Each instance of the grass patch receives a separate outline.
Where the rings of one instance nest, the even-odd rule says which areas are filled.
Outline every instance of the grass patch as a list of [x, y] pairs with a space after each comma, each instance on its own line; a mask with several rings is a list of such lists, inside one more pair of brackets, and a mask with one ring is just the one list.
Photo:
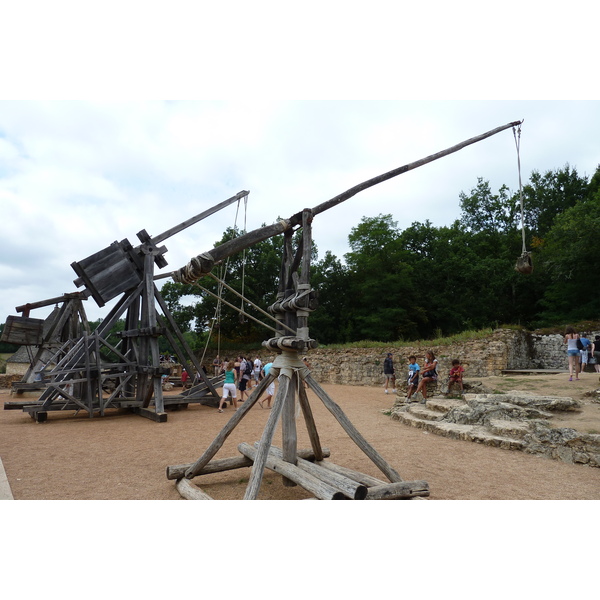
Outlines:
[[[422, 339], [405, 341], [401, 340], [385, 342], [370, 340], [366, 340], [342, 344], [336, 344], [319, 346], [324, 349], [335, 350], [341, 350], [359, 348], [384, 348], [393, 347], [397, 348], [408, 347], [417, 347], [442, 346], [449, 345], [459, 342], [463, 342], [487, 338], [495, 331], [491, 328], [477, 330], [469, 330], [449, 336], [439, 337], [427, 340]], [[506, 328], [516, 328], [511, 326]]]

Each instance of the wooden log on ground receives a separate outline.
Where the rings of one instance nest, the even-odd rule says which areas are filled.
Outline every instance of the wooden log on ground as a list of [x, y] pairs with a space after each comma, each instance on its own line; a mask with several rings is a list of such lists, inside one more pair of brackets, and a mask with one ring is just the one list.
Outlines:
[[406, 481], [387, 484], [369, 488], [366, 498], [368, 500], [403, 499], [407, 499], [415, 497], [425, 497], [429, 496], [429, 486], [426, 481], [418, 480], [416, 481]]
[[[362, 500], [367, 497], [368, 487], [349, 478], [339, 474], [331, 470], [325, 469], [312, 462], [297, 457], [297, 466], [305, 471], [327, 483], [338, 490], [351, 499]], [[283, 452], [279, 448], [271, 446], [270, 453], [278, 458], [283, 459]]]
[[316, 463], [321, 467], [336, 472], [369, 487], [384, 485], [390, 483], [385, 481], [357, 471], [326, 461], [320, 461]]
[[310, 374], [306, 376], [306, 380], [309, 386], [321, 400], [325, 406], [333, 415], [349, 436], [355, 443], [372, 461], [386, 476], [390, 482], [398, 482], [403, 481], [401, 477], [393, 468], [366, 440], [360, 433], [341, 409], [329, 396]]
[[182, 497], [189, 500], [212, 500], [214, 499], [188, 480], [189, 479], [182, 478], [177, 481], [176, 487]]
[[[319, 499], [347, 499], [347, 497], [338, 490], [316, 477], [304, 471], [298, 467], [277, 458], [272, 454], [267, 453], [265, 464], [267, 468], [290, 479], [299, 485]], [[247, 443], [242, 443], [237, 447], [241, 453], [254, 461], [258, 453], [258, 451]]]
[[[244, 456], [238, 456], [229, 458], [217, 459], [209, 462], [196, 476], [214, 473], [237, 469], [240, 468], [252, 466], [252, 461]], [[167, 480], [175, 480], [184, 477], [186, 472], [192, 465], [190, 464], [167, 466], [166, 470]]]
[[[211, 460], [197, 475], [197, 476], [248, 467], [252, 465], [252, 461], [243, 455], [234, 457]], [[175, 480], [185, 476], [185, 472], [193, 465], [189, 463], [186, 464], [167, 466], [166, 473], [168, 480]], [[297, 455], [299, 457], [309, 461], [315, 460], [315, 452], [311, 449], [299, 449]], [[330, 448], [323, 448], [322, 452], [325, 457], [330, 457]]]

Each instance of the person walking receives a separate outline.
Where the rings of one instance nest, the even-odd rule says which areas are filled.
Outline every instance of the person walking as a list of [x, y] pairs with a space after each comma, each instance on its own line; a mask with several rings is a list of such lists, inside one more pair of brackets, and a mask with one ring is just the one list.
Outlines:
[[564, 343], [567, 344], [567, 353], [569, 368], [569, 375], [570, 373], [569, 381], [573, 381], [573, 371], [575, 371], [575, 379], [579, 381], [579, 371], [580, 351], [577, 342], [579, 340], [579, 336], [572, 326], [566, 326], [565, 332]]
[[213, 361], [212, 363], [214, 371], [214, 376], [216, 377], [220, 374], [221, 364], [220, 356], [218, 354]]
[[393, 361], [393, 353], [387, 353], [383, 366], [383, 371], [385, 379], [384, 390], [385, 394], [388, 394], [388, 387], [391, 382], [393, 389], [393, 393], [396, 393], [395, 382], [395, 371]]
[[237, 411], [237, 395], [236, 390], [237, 374], [233, 366], [233, 361], [230, 363], [226, 357], [224, 362], [227, 366], [225, 368], [225, 380], [224, 380], [222, 397], [219, 406], [218, 413], [223, 413], [223, 406], [226, 404], [228, 396], [231, 395], [232, 402], [235, 410]]
[[[264, 409], [263, 402], [267, 402], [267, 409], [271, 409], [271, 401], [275, 393], [275, 385], [273, 380], [267, 387], [266, 393], [266, 397], [262, 400], [258, 400], [258, 404]], [[263, 378], [267, 376], [273, 364], [271, 361], [262, 367], [261, 373]]]

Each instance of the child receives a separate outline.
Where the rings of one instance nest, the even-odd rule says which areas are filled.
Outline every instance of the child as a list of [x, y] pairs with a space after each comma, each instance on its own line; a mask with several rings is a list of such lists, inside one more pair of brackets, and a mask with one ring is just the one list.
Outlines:
[[449, 373], [449, 378], [448, 391], [450, 391], [450, 388], [453, 383], [458, 383], [461, 391], [461, 395], [464, 394], [463, 378], [463, 374], [465, 370], [460, 364], [460, 362], [457, 358], [452, 361], [452, 367]]
[[409, 357], [409, 365], [408, 386], [406, 400], [409, 401], [412, 395], [416, 389], [418, 384], [420, 367], [416, 362], [416, 358], [414, 355]]

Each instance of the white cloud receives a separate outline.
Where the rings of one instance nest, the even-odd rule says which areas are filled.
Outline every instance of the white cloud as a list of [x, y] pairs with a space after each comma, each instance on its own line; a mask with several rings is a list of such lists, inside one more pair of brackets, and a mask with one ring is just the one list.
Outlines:
[[[154, 236], [244, 189], [249, 190], [247, 225], [249, 230], [322, 202], [363, 181], [446, 148], [501, 125], [523, 118], [522, 159], [524, 182], [534, 168], [542, 172], [569, 164], [591, 176], [600, 158], [594, 142], [600, 138], [599, 102], [473, 102], [333, 101], [291, 102], [247, 100], [242, 97], [226, 101], [146, 102], [2, 102], [0, 114], [0, 231], [6, 250], [0, 258], [1, 312], [9, 315], [13, 306], [74, 291], [72, 264], [125, 237], [135, 245], [141, 228]], [[513, 135], [509, 130], [365, 191], [314, 220], [314, 236], [321, 258], [328, 249], [341, 258], [347, 250], [347, 235], [363, 216], [391, 213], [401, 228], [429, 219], [438, 227], [459, 218], [459, 193], [475, 187], [478, 176], [489, 180], [494, 191], [504, 184], [516, 191], [518, 180]], [[212, 248], [227, 227], [234, 225], [236, 206], [230, 207], [166, 241], [169, 271], [181, 267], [194, 255]], [[88, 302], [91, 319], [105, 314]]]

